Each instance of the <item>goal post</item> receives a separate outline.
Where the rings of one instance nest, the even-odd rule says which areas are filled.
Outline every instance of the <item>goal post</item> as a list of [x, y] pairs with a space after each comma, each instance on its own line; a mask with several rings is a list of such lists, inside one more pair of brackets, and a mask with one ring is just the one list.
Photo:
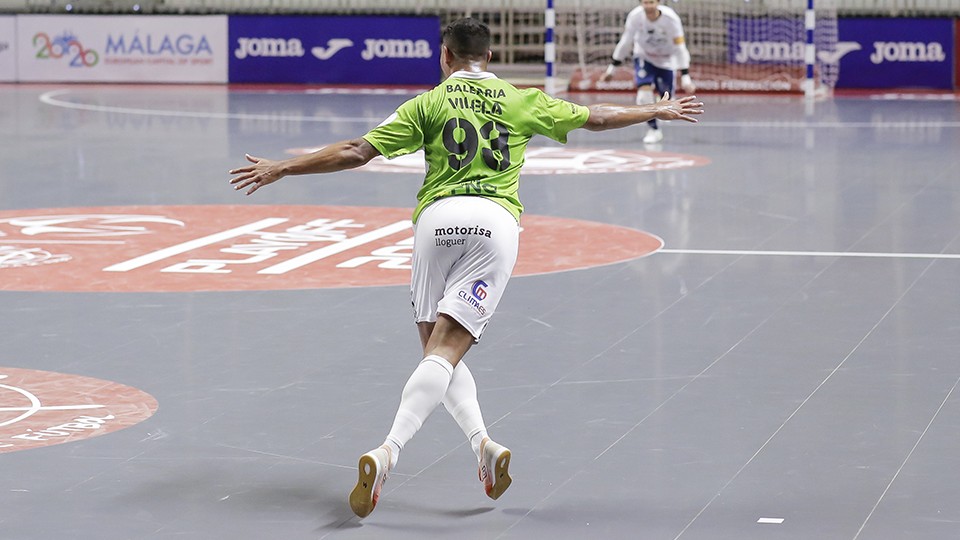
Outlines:
[[[837, 0], [668, 0], [663, 3], [676, 11], [683, 21], [686, 42], [692, 58], [690, 73], [700, 91], [790, 92], [819, 93], [833, 89], [839, 74], [836, 51], [837, 41]], [[613, 80], [603, 82], [601, 78], [621, 35], [626, 14], [640, 3], [636, 0], [557, 0], [554, 5], [556, 26], [554, 31], [556, 63], [554, 70], [557, 77], [568, 80], [570, 91], [628, 90], [633, 88], [632, 61], [616, 70]]]

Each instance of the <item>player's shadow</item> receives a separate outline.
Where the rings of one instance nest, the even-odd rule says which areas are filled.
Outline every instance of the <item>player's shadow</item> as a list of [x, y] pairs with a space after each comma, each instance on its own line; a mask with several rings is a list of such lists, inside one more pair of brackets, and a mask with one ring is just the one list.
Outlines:
[[459, 518], [465, 518], [484, 514], [495, 510], [497, 508], [490, 506], [485, 506], [473, 508], [452, 509], [446, 508], [442, 509], [427, 505], [404, 501], [394, 503], [394, 508], [404, 512], [424, 515], [431, 514], [442, 517]]
[[[381, 498], [376, 510], [370, 517], [362, 520], [354, 515], [342, 490], [329, 494], [325, 499], [329, 520], [314, 531], [320, 533], [366, 526], [385, 529], [429, 533], [434, 532], [437, 527], [447, 530], [448, 524], [432, 526], [418, 519], [399, 524], [395, 520], [395, 515], [419, 516], [423, 517], [432, 515], [441, 518], [462, 519], [489, 513], [496, 509], [492, 506], [484, 506], [472, 508], [439, 508], [428, 503], [392, 497]], [[377, 519], [380, 516], [390, 516], [385, 520]]]
[[[383, 531], [383, 536], [387, 537], [392, 532], [402, 531], [406, 533], [414, 533], [419, 536], [434, 537], [439, 534], [444, 535], [450, 531], [451, 523], [459, 523], [463, 519], [485, 514], [494, 511], [494, 507], [486, 507], [458, 509], [441, 509], [425, 505], [397, 502], [383, 508], [377, 507], [376, 511], [368, 518], [361, 520], [355, 518], [351, 521], [333, 524], [325, 528], [318, 529], [318, 532], [355, 527], [368, 527], [373, 530]], [[427, 518], [432, 515], [441, 519], [431, 520]], [[396, 519], [398, 515], [408, 517], [401, 520]]]
[[[288, 523], [297, 522], [321, 535], [331, 532], [369, 526], [373, 529], [419, 531], [429, 535], [448, 528], [450, 523], [492, 512], [497, 507], [486, 505], [476, 507], [458, 508], [399, 498], [382, 499], [373, 515], [363, 521], [352, 513], [348, 503], [349, 483], [344, 481], [344, 473], [338, 469], [322, 469], [307, 475], [298, 467], [253, 466], [253, 462], [207, 462], [174, 469], [163, 467], [143, 476], [119, 496], [125, 503], [150, 507], [157, 521], [173, 528], [182, 526], [195, 527], [199, 522], [190, 524], [195, 517], [207, 524], [227, 522], [238, 528], [247, 522], [254, 530], [262, 523], [274, 521], [281, 517]], [[435, 516], [432, 522], [422, 523], [401, 516]]]
[[318, 530], [347, 529], [361, 526], [351, 510], [344, 489], [343, 475], [336, 472], [306, 475], [294, 474], [289, 470], [281, 474], [269, 467], [257, 468], [215, 464], [204, 467], [182, 468], [173, 473], [167, 470], [164, 474], [141, 479], [129, 490], [119, 495], [124, 502], [143, 505], [151, 508], [160, 521], [175, 523], [198, 513], [214, 520], [223, 519], [238, 522], [256, 522], [262, 519], [276, 519], [276, 515], [283, 515], [308, 524], [323, 523]]

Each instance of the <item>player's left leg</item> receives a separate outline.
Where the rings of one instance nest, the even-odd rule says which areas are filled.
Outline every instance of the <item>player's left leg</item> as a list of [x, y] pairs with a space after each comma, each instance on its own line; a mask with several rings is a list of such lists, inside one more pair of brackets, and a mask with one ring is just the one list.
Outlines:
[[486, 494], [492, 499], [496, 500], [503, 494], [512, 483], [512, 479], [509, 473], [509, 468], [511, 453], [509, 449], [485, 437], [481, 444], [481, 454], [479, 468], [479, 480], [483, 482]]
[[442, 401], [444, 407], [461, 428], [478, 460], [482, 458], [481, 447], [483, 439], [489, 437], [478, 400], [476, 383], [472, 373], [466, 363], [462, 361], [456, 367], [448, 389]]

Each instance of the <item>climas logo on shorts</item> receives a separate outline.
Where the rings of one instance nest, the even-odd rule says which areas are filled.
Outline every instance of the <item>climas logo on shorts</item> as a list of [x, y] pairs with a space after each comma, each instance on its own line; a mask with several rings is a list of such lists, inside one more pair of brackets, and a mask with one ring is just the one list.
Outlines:
[[488, 296], [485, 287], [489, 286], [484, 281], [479, 280], [473, 283], [469, 296], [465, 291], [461, 290], [458, 294], [459, 298], [474, 308], [481, 316], [485, 314], [485, 309], [480, 303]]
[[477, 300], [482, 301], [487, 297], [487, 291], [483, 288], [488, 286], [483, 280], [479, 280], [474, 283], [471, 293]]

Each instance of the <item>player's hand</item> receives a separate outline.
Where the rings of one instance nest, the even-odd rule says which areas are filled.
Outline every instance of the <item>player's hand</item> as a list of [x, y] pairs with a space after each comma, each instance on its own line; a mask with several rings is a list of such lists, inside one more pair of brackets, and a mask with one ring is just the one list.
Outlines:
[[685, 74], [681, 76], [680, 83], [681, 87], [685, 93], [692, 94], [696, 91], [696, 87], [690, 75], [689, 74]]
[[275, 182], [284, 176], [278, 164], [278, 162], [256, 157], [246, 154], [245, 158], [253, 164], [229, 170], [229, 174], [238, 175], [230, 180], [230, 184], [234, 185], [234, 189], [240, 190], [250, 186], [250, 188], [245, 195], [250, 195], [262, 187]]
[[698, 120], [690, 115], [698, 115], [703, 113], [703, 103], [696, 101], [696, 96], [686, 96], [677, 100], [671, 100], [669, 93], [665, 93], [663, 97], [656, 103], [657, 107], [656, 118], [660, 120], [681, 120], [696, 123]]

